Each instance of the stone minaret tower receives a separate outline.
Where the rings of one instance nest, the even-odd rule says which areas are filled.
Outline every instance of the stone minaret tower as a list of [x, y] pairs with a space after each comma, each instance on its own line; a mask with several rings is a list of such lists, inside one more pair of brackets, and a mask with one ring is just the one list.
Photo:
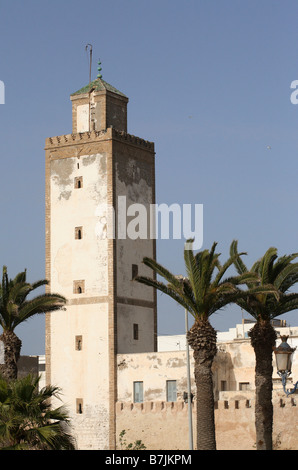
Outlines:
[[[155, 257], [155, 240], [148, 238], [133, 239], [124, 236], [126, 225], [131, 219], [122, 210], [137, 202], [149, 209], [149, 205], [155, 203], [155, 161], [154, 144], [127, 133], [127, 97], [99, 77], [95, 81], [71, 95], [73, 133], [46, 139], [46, 276], [50, 282], [48, 291], [60, 293], [67, 298], [66, 310], [46, 314], [46, 373], [47, 383], [61, 387], [63, 401], [68, 409], [79, 449], [115, 449], [115, 404], [117, 400], [117, 353], [132, 353], [156, 351], [156, 297], [152, 289], [133, 281], [136, 274], [153, 275], [142, 263], [143, 256]], [[109, 207], [115, 215], [114, 236], [111, 236], [111, 219], [102, 207]]]

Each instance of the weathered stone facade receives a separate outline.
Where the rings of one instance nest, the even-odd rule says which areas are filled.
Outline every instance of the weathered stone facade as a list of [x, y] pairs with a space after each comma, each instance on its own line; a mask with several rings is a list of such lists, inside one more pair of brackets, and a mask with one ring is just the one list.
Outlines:
[[[73, 107], [73, 133], [46, 139], [46, 276], [50, 281], [49, 290], [63, 294], [68, 300], [66, 310], [47, 314], [46, 323], [46, 374], [48, 383], [57, 384], [62, 388], [64, 401], [68, 406], [79, 448], [94, 449], [115, 448], [115, 404], [117, 396], [116, 352], [138, 352], [156, 349], [156, 296], [151, 290], [132, 281], [132, 265], [138, 266], [139, 273], [148, 275], [147, 268], [140, 264], [144, 256], [155, 257], [155, 240], [140, 240], [120, 239], [116, 236], [108, 236], [108, 211], [111, 207], [115, 215], [115, 230], [118, 229], [117, 204], [119, 196], [125, 197], [128, 205], [136, 200], [151, 205], [155, 200], [154, 144], [126, 133], [126, 107], [128, 99], [121, 93], [99, 79], [100, 87], [87, 92], [83, 89], [71, 96]], [[138, 340], [134, 340], [132, 332], [135, 325], [139, 325]]]

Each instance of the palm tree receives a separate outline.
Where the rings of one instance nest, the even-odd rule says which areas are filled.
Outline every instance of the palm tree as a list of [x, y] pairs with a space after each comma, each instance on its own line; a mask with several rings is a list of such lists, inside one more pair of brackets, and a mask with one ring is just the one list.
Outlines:
[[63, 407], [52, 409], [50, 403], [51, 398], [55, 397], [59, 399], [59, 388], [51, 386], [47, 386], [38, 391], [39, 378], [30, 375], [18, 380], [7, 380], [0, 376], [0, 449], [5, 450], [75, 450], [75, 441], [68, 431], [69, 423], [69, 419], [67, 414]]
[[[166, 280], [168, 284], [143, 276], [137, 276], [136, 281], [151, 286], [168, 295], [185, 308], [194, 317], [194, 323], [187, 334], [189, 344], [193, 350], [195, 365], [195, 379], [197, 390], [197, 450], [216, 450], [214, 416], [214, 400], [212, 374], [211, 367], [217, 351], [216, 342], [216, 332], [209, 321], [211, 315], [243, 295], [243, 291], [237, 286], [257, 279], [256, 275], [247, 272], [238, 276], [223, 279], [228, 268], [233, 264], [234, 258], [230, 257], [222, 266], [219, 261], [220, 254], [215, 253], [217, 243], [213, 244], [210, 251], [206, 249], [196, 254], [191, 249], [193, 240], [188, 240], [184, 252], [184, 258], [187, 277], [176, 276], [154, 260], [150, 258], [144, 258], [142, 262]], [[259, 286], [254, 286], [254, 292], [259, 292]], [[237, 257], [243, 255], [238, 253]]]
[[[256, 359], [255, 374], [256, 399], [255, 410], [257, 450], [272, 450], [273, 407], [272, 402], [272, 375], [273, 371], [272, 360], [272, 355], [277, 336], [272, 323], [273, 319], [283, 314], [298, 308], [298, 294], [287, 292], [298, 280], [298, 263], [292, 263], [298, 253], [278, 257], [276, 248], [271, 246], [259, 260], [254, 263], [250, 271], [258, 275], [262, 285], [271, 284], [276, 288], [278, 295], [272, 293], [252, 294], [237, 300], [238, 305], [255, 318], [256, 322], [254, 326], [249, 332], [252, 346], [254, 350]], [[241, 276], [249, 271], [243, 262], [237, 255], [237, 241], [233, 241], [230, 250], [230, 254], [235, 260], [234, 265]], [[248, 282], [248, 287], [254, 287], [254, 282]]]
[[5, 378], [12, 379], [17, 379], [17, 362], [19, 358], [22, 343], [14, 331], [16, 327], [33, 316], [42, 313], [61, 309], [67, 300], [59, 294], [42, 294], [37, 296], [30, 300], [27, 298], [32, 291], [40, 287], [48, 284], [48, 280], [41, 280], [31, 284], [26, 281], [26, 270], [20, 273], [13, 279], [9, 279], [6, 266], [3, 269], [2, 283], [0, 285], [0, 325], [3, 330], [0, 339], [4, 345], [4, 365], [0, 365], [0, 371]]

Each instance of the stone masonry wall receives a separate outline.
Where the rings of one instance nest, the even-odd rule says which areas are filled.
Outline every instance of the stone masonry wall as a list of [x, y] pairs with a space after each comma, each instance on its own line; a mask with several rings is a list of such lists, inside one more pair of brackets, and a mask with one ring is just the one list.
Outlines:
[[[148, 450], [188, 450], [188, 405], [182, 401], [168, 402], [156, 402], [137, 403], [118, 402], [116, 406], [116, 428], [117, 444], [119, 449], [119, 435], [122, 430], [126, 431], [126, 443], [134, 442], [140, 438]], [[246, 399], [225, 401], [217, 401], [215, 412], [217, 450], [255, 450], [254, 400]], [[274, 426], [273, 437], [275, 450], [298, 450], [298, 423], [297, 394], [292, 398], [281, 393], [273, 399], [274, 409]], [[193, 429], [194, 445], [196, 441], [196, 407], [194, 403], [193, 408]]]

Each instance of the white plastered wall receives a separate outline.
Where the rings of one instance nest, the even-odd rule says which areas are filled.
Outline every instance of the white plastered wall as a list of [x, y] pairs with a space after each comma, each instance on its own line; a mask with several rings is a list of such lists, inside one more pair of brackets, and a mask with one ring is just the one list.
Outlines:
[[[78, 449], [106, 449], [108, 445], [109, 415], [108, 308], [107, 298], [108, 290], [108, 274], [107, 239], [100, 239], [95, 228], [98, 221], [98, 205], [106, 203], [107, 189], [106, 157], [103, 153], [55, 160], [51, 161], [51, 291], [60, 293], [67, 298], [66, 310], [51, 313], [51, 384], [61, 387], [62, 398], [72, 419], [73, 433], [77, 440]], [[85, 280], [85, 291], [80, 294], [74, 292], [72, 283], [77, 280]], [[77, 351], [75, 341], [76, 336], [82, 336], [82, 349]], [[75, 227], [82, 227], [82, 239], [75, 239]], [[75, 189], [76, 177], [82, 177], [82, 188]], [[78, 413], [77, 399], [82, 399], [83, 414]], [[57, 401], [56, 405], [60, 406], [61, 402]]]

